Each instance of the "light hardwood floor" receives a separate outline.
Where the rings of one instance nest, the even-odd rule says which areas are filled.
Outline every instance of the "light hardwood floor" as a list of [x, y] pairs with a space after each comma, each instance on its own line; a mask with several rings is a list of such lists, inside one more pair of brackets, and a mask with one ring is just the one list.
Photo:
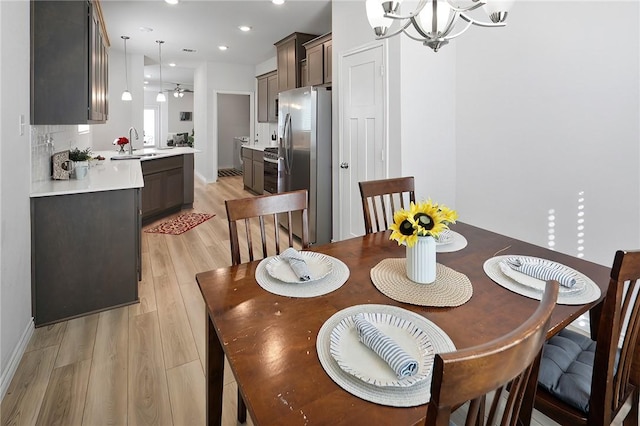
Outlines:
[[[204, 185], [196, 183], [194, 211], [215, 214], [213, 218], [179, 236], [142, 233], [142, 255], [143, 279], [139, 284], [140, 303], [36, 329], [0, 407], [1, 425], [162, 425], [195, 426], [205, 424], [205, 380], [203, 369], [205, 350], [205, 309], [195, 278], [196, 273], [231, 264], [227, 223], [224, 200], [249, 196], [242, 188], [242, 177], [225, 177], [214, 184]], [[225, 375], [223, 425], [236, 425], [236, 384], [228, 368]], [[554, 424], [536, 412], [536, 424]]]

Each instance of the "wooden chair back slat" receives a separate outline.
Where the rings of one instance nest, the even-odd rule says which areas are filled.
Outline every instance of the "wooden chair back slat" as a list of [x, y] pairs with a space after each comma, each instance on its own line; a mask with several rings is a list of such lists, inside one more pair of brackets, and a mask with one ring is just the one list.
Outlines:
[[[300, 248], [308, 248], [308, 197], [306, 189], [290, 192], [231, 200], [225, 201], [229, 226], [229, 233], [232, 265], [243, 263], [241, 253], [247, 253], [248, 261], [257, 260], [254, 251], [257, 243], [263, 259], [269, 256], [270, 248], [274, 245], [273, 254], [279, 254], [285, 248], [294, 247], [293, 222], [294, 215], [300, 215], [302, 226], [300, 244]], [[285, 218], [288, 238], [288, 243], [287, 247], [281, 244], [281, 235], [282, 229], [279, 223], [279, 218]], [[244, 231], [241, 239], [237, 224], [238, 220], [244, 222]], [[259, 241], [253, 238], [254, 233], [259, 234]]]
[[[506, 404], [500, 416], [500, 425], [517, 425], [525, 393], [531, 380], [538, 380], [531, 372], [537, 370], [537, 362], [546, 337], [550, 317], [556, 302], [559, 286], [558, 281], [548, 281], [545, 292], [536, 310], [528, 320], [519, 327], [506, 335], [485, 344], [444, 354], [436, 354], [433, 369], [431, 391], [431, 399], [427, 406], [426, 426], [448, 425], [451, 410], [470, 400], [466, 424], [495, 424], [502, 392], [506, 387], [510, 386]], [[494, 399], [487, 418], [484, 417], [484, 407], [487, 394], [495, 390]]]
[[379, 180], [365, 181], [359, 182], [359, 186], [362, 200], [365, 228], [365, 233], [368, 234], [386, 230], [393, 221], [393, 214], [397, 209], [398, 204], [402, 208], [408, 208], [410, 202], [415, 202], [415, 182], [414, 177], [401, 177]]

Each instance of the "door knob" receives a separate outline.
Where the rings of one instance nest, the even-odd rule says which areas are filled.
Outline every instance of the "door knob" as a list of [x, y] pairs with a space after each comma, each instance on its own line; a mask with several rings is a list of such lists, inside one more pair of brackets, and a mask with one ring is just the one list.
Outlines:
[[349, 168], [349, 164], [347, 162], [344, 162], [340, 163], [340, 168], [344, 169], [348, 169]]

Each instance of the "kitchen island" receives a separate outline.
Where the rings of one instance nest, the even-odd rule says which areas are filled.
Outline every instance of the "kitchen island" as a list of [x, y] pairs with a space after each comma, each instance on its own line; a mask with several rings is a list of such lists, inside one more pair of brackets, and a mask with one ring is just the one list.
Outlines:
[[[115, 152], [94, 152], [106, 158], [103, 162], [94, 160], [85, 179], [51, 180], [33, 183], [31, 195], [32, 281], [32, 307], [35, 325], [41, 326], [108, 309], [138, 302], [138, 281], [141, 277], [141, 252], [140, 243], [142, 220], [142, 201], [147, 184], [142, 170], [169, 159], [175, 164], [191, 164], [190, 173], [193, 177], [193, 148], [176, 148], [154, 152], [143, 150], [135, 152], [142, 154], [155, 154], [132, 160], [113, 160]], [[193, 202], [193, 180], [190, 181], [190, 191], [184, 188], [186, 180], [180, 176], [182, 201]]]

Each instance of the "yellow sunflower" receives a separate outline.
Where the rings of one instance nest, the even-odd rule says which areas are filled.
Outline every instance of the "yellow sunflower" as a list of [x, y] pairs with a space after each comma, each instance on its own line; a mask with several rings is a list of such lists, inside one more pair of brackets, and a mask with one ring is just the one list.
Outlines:
[[453, 210], [446, 206], [442, 205], [440, 206], [439, 207], [440, 211], [443, 216], [445, 221], [449, 224], [454, 224], [458, 218], [458, 213], [454, 210]]
[[390, 225], [389, 229], [393, 231], [390, 238], [397, 241], [399, 246], [400, 245], [405, 242], [410, 247], [414, 245], [417, 240], [416, 230], [414, 228], [410, 211], [404, 210], [399, 210], [394, 213], [394, 223]]
[[445, 222], [445, 218], [440, 209], [437, 203], [434, 203], [430, 200], [411, 206], [410, 214], [414, 224], [414, 226], [417, 231], [417, 235], [422, 236], [438, 236], [443, 231], [448, 228]]

